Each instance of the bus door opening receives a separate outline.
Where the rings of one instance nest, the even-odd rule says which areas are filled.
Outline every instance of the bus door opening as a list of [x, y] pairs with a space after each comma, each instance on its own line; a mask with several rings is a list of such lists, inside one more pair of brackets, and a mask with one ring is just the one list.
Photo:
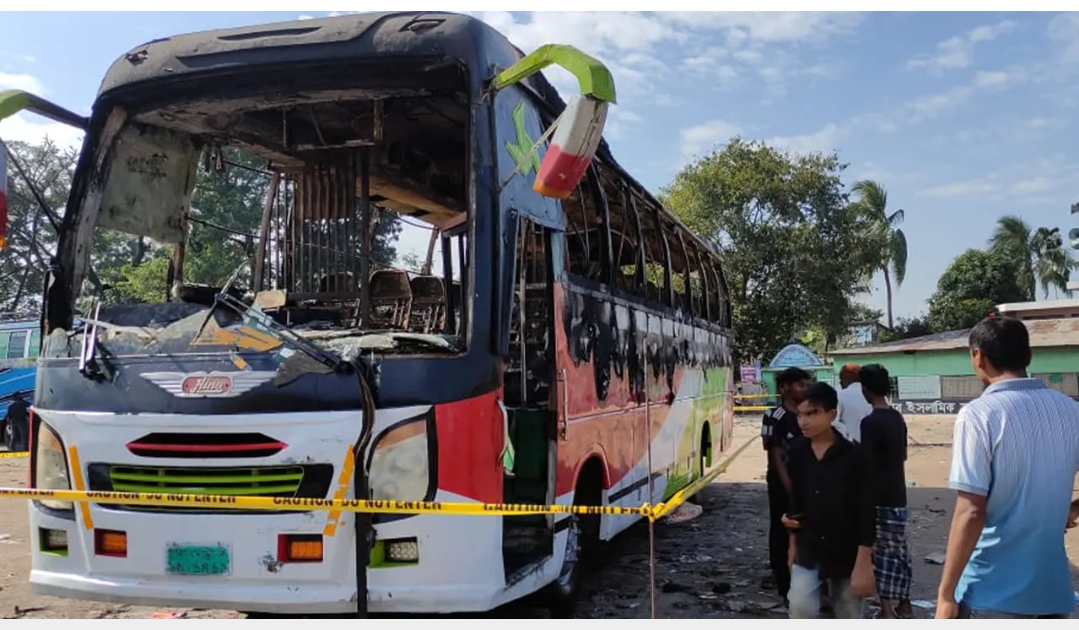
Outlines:
[[[514, 450], [514, 466], [504, 480], [504, 499], [505, 503], [550, 504], [554, 502], [555, 439], [556, 411], [551, 405], [555, 376], [554, 345], [553, 279], [550, 250], [551, 230], [522, 217], [517, 224], [511, 320], [509, 328], [509, 356], [506, 361], [504, 394], [508, 415], [509, 436]], [[503, 544], [505, 569], [507, 582], [533, 565], [553, 555], [554, 520], [547, 515], [503, 517]]]

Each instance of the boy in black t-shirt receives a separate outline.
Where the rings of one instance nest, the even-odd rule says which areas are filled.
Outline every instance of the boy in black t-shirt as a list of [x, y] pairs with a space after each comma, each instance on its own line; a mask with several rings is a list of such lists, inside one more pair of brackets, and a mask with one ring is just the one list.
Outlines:
[[835, 389], [825, 383], [816, 383], [807, 392], [798, 409], [798, 421], [804, 435], [790, 447], [788, 465], [793, 485], [793, 502], [783, 524], [789, 528], [789, 561], [791, 568], [791, 584], [789, 594], [791, 618], [816, 618], [820, 616], [820, 594], [822, 586], [827, 587], [836, 619], [861, 619], [863, 599], [872, 594], [874, 583], [872, 559], [875, 531], [872, 497], [867, 486], [865, 457], [861, 447], [847, 440], [832, 426], [837, 414], [838, 397]]
[[907, 454], [907, 429], [903, 416], [888, 404], [887, 398], [890, 393], [890, 379], [887, 370], [879, 364], [863, 366], [858, 377], [865, 397], [874, 409], [862, 422], [862, 443], [869, 465], [869, 481], [873, 490], [876, 519], [876, 541], [873, 553], [876, 586], [880, 600], [882, 618], [910, 618], [912, 614], [910, 599], [912, 576], [912, 557], [906, 534], [907, 508], [905, 465]]
[[780, 596], [786, 600], [790, 584], [790, 571], [787, 562], [788, 535], [781, 518], [788, 508], [792, 487], [786, 464], [787, 451], [792, 440], [803, 435], [797, 423], [797, 406], [801, 401], [811, 378], [807, 371], [791, 366], [776, 376], [776, 387], [781, 402], [763, 415], [761, 433], [763, 446], [768, 455], [768, 467], [766, 476], [770, 516], [769, 539], [769, 555], [773, 581]]

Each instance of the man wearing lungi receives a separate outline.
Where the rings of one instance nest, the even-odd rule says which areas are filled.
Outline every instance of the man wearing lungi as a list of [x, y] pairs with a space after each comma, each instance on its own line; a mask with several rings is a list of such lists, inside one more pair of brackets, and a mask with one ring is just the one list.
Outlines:
[[888, 404], [887, 399], [890, 393], [890, 378], [886, 369], [878, 363], [861, 367], [859, 377], [865, 399], [872, 407], [870, 414], [863, 419], [861, 426], [862, 445], [868, 462], [868, 481], [874, 497], [876, 520], [876, 533], [873, 555], [874, 572], [877, 592], [880, 600], [882, 618], [911, 618], [910, 590], [912, 579], [912, 559], [906, 531], [907, 521], [907, 503], [905, 473], [905, 463], [907, 456], [907, 429], [903, 416]]

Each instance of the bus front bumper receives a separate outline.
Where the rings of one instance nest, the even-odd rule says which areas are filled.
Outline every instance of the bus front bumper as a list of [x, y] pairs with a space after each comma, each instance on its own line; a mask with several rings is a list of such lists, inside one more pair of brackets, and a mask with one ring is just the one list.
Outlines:
[[[84, 529], [81, 522], [55, 516], [31, 503], [32, 552], [31, 589], [35, 594], [123, 604], [173, 608], [192, 608], [290, 615], [338, 615], [356, 612], [355, 556], [351, 514], [343, 514], [335, 537], [326, 537], [323, 564], [277, 563], [276, 540], [280, 532], [308, 532], [321, 529], [326, 513], [249, 514], [225, 516], [160, 515], [93, 508], [94, 529], [129, 531], [127, 557], [104, 557], [95, 551], [94, 533]], [[499, 547], [492, 545], [491, 558], [474, 546], [470, 558], [465, 540], [500, 540], [497, 517], [433, 517], [408, 519], [376, 525], [376, 539], [419, 537], [422, 561], [410, 566], [381, 566], [368, 569], [368, 610], [373, 613], [419, 613], [482, 612], [498, 606], [506, 593], [500, 572], [481, 570], [500, 566], [494, 562]], [[231, 574], [215, 576], [169, 575], [166, 570], [166, 547], [175, 544], [221, 543], [231, 548]], [[46, 551], [40, 547], [43, 529], [65, 530], [68, 543], [66, 556]], [[218, 540], [221, 534], [210, 534], [216, 518], [226, 519], [244, 533]], [[466, 535], [469, 526], [476, 538]]]

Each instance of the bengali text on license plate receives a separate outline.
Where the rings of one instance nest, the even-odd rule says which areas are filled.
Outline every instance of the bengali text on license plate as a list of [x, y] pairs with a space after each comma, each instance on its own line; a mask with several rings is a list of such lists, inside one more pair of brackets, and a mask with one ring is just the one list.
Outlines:
[[167, 548], [167, 573], [179, 575], [224, 575], [230, 573], [230, 553], [228, 548], [223, 546], [195, 546], [173, 545]]

